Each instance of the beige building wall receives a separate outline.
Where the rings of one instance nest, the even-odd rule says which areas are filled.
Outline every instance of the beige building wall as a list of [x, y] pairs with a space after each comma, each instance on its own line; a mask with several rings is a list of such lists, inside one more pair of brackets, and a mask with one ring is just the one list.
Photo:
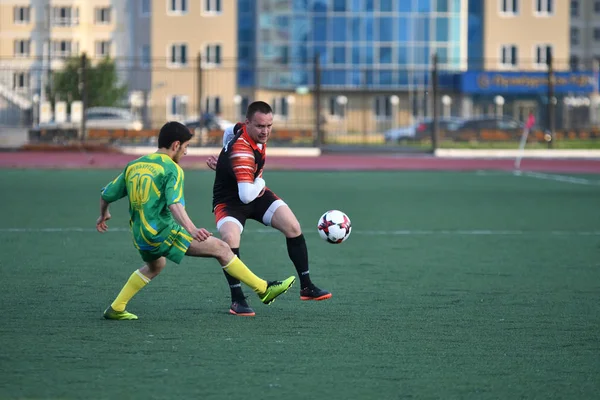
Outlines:
[[[128, 1], [112, 0], [72, 0], [67, 2], [58, 0], [0, 0], [0, 84], [6, 90], [28, 93], [33, 90], [39, 90], [43, 72], [48, 69], [47, 62], [49, 50], [51, 59], [50, 66], [54, 71], [63, 67], [65, 57], [79, 55], [85, 51], [93, 63], [107, 55], [117, 60], [117, 65], [122, 81], [127, 81], [127, 56], [130, 51]], [[29, 79], [25, 87], [14, 88], [14, 75], [27, 71]], [[54, 10], [61, 7], [70, 8], [70, 17], [60, 19], [59, 12]], [[23, 53], [15, 49], [24, 49], [22, 42], [27, 42], [27, 51]], [[109, 10], [103, 13], [105, 20], [99, 17], [101, 9]], [[25, 21], [19, 19], [26, 15]]]
[[[236, 77], [235, 60], [237, 56], [237, 2], [233, 0], [221, 0], [221, 12], [206, 12], [207, 1], [215, 5], [214, 0], [187, 1], [187, 10], [173, 12], [170, 8], [171, 0], [153, 0], [150, 33], [152, 68], [150, 88], [150, 106], [152, 110], [152, 126], [159, 126], [167, 120], [184, 120], [197, 118], [199, 112], [214, 112], [217, 104], [222, 117], [228, 117], [234, 110], [234, 97], [236, 93]], [[220, 64], [215, 61], [216, 45], [220, 48]], [[176, 47], [176, 59], [173, 63], [172, 46]], [[182, 46], [185, 47], [185, 62], [182, 62]], [[202, 55], [202, 64], [198, 66], [198, 55]]]
[[553, 51], [554, 69], [559, 70], [568, 70], [570, 49], [569, 38], [570, 19], [569, 12], [570, 2], [566, 0], [552, 0], [553, 13], [537, 13], [536, 8], [538, 0], [518, 0], [518, 13], [502, 12], [503, 0], [485, 0], [484, 31], [483, 47], [484, 51], [484, 68], [488, 70], [501, 70], [512, 69], [501, 64], [501, 49], [503, 45], [516, 45], [518, 50], [518, 63], [513, 69], [518, 70], [545, 70], [546, 66], [536, 64], [536, 45], [551, 45]]

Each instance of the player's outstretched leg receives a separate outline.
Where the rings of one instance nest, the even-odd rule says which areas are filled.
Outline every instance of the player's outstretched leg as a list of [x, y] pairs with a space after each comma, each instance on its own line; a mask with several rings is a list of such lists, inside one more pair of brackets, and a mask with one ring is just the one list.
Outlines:
[[[231, 297], [231, 303], [229, 311], [230, 314], [238, 316], [256, 316], [255, 312], [248, 303], [243, 291], [240, 281], [230, 275], [225, 271], [223, 271], [229, 285]], [[221, 239], [229, 245], [233, 253], [239, 257], [240, 257], [240, 243], [242, 228], [241, 224], [237, 221], [225, 221], [219, 225], [219, 232]]]
[[[255, 316], [255, 312], [249, 305], [243, 292], [240, 281], [230, 275], [224, 270], [224, 274], [226, 278], [230, 289], [231, 297], [231, 303], [229, 311], [230, 314], [238, 316]], [[231, 248], [232, 252], [237, 256], [240, 257], [239, 248]]]
[[116, 320], [136, 320], [139, 318], [136, 315], [126, 311], [126, 306], [131, 299], [135, 295], [163, 270], [166, 264], [166, 260], [163, 256], [158, 259], [148, 262], [141, 268], [133, 272], [124, 286], [114, 301], [105, 311], [103, 315], [105, 319]]
[[301, 230], [300, 224], [290, 208], [286, 204], [278, 207], [273, 216], [271, 221], [271, 225], [283, 233], [286, 237], [286, 243], [289, 257], [296, 269], [300, 282], [300, 300], [325, 300], [331, 298], [332, 294], [325, 290], [318, 288], [311, 280], [309, 270], [308, 252], [306, 242]]
[[291, 287], [295, 280], [295, 277], [290, 277], [283, 281], [276, 281], [268, 282], [255, 275], [231, 250], [227, 243], [214, 237], [210, 237], [206, 240], [201, 242], [194, 240], [188, 249], [186, 255], [202, 257], [212, 257], [216, 259], [227, 273], [252, 288], [264, 304], [269, 304], [273, 302], [275, 298], [284, 293]]

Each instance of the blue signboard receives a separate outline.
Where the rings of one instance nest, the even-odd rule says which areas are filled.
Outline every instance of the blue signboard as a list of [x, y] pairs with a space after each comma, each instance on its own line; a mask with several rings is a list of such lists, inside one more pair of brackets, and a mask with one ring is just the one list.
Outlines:
[[[548, 74], [545, 72], [490, 72], [468, 71], [459, 75], [458, 82], [458, 86], [463, 93], [476, 94], [547, 94], [548, 86]], [[591, 93], [598, 87], [593, 72], [554, 72], [554, 89], [557, 94], [570, 92], [575, 93]]]

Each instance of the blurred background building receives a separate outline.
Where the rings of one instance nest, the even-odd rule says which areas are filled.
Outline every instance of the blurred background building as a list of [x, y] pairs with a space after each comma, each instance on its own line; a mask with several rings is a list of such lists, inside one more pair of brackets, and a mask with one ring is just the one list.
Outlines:
[[[41, 108], [49, 97], [54, 74], [62, 69], [66, 59], [86, 54], [90, 67], [109, 56], [115, 63], [119, 82], [126, 86], [126, 93], [117, 106], [128, 109], [148, 127], [157, 127], [167, 120], [199, 121], [212, 116], [218, 127], [243, 118], [247, 103], [260, 98], [273, 105], [278, 126], [294, 129], [313, 129], [317, 121], [324, 131], [348, 134], [378, 134], [429, 119], [433, 114], [432, 78], [435, 68], [439, 93], [436, 106], [443, 118], [471, 118], [484, 115], [507, 117], [520, 124], [532, 113], [542, 126], [552, 119], [557, 128], [597, 125], [598, 96], [597, 61], [600, 57], [600, 0], [587, 0], [193, 0], [0, 0], [0, 125], [36, 124]], [[555, 116], [549, 114], [549, 102], [556, 105]], [[81, 76], [73, 74], [72, 79], [79, 83]]]

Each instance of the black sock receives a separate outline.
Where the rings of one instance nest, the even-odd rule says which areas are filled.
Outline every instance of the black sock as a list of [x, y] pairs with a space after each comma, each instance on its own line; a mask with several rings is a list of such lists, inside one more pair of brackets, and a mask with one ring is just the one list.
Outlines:
[[[241, 286], [241, 282], [235, 278], [230, 275], [223, 269], [225, 275], [229, 285], [230, 289], [232, 302], [235, 301], [244, 299], [244, 294]], [[240, 253], [239, 248], [231, 248], [232, 252], [239, 257]]]
[[286, 238], [288, 254], [296, 269], [300, 280], [301, 288], [305, 288], [311, 284], [309, 272], [308, 253], [306, 243], [303, 234], [301, 234], [297, 237], [293, 238]]

